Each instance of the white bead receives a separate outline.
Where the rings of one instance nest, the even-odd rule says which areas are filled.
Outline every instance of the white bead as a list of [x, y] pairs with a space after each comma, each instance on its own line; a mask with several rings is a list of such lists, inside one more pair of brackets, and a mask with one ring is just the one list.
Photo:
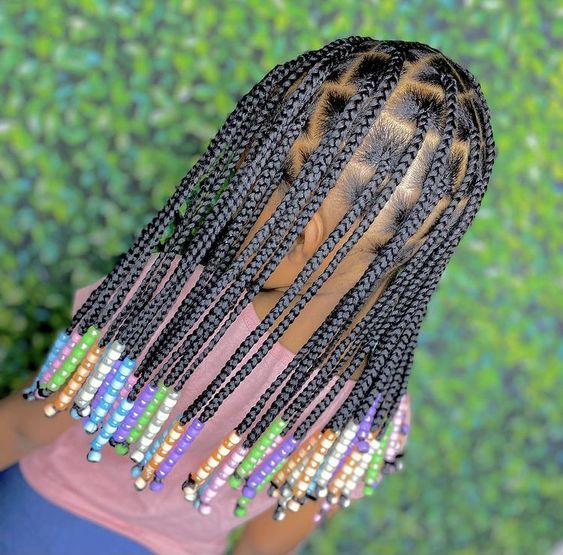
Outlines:
[[289, 499], [287, 503], [287, 508], [293, 512], [297, 512], [299, 510], [300, 506], [300, 504], [296, 501], [293, 499]]
[[334, 480], [334, 486], [339, 489], [343, 486], [345, 482], [340, 478], [338, 478]]
[[311, 478], [315, 475], [316, 471], [316, 469], [315, 468], [307, 467], [305, 470], [304, 474], [311, 477]]
[[145, 479], [140, 476], [134, 482], [136, 488], [139, 490], [143, 490], [146, 487], [147, 483]]
[[134, 451], [130, 456], [131, 459], [136, 462], [139, 463], [143, 460], [144, 456], [144, 453], [139, 449], [138, 449]]

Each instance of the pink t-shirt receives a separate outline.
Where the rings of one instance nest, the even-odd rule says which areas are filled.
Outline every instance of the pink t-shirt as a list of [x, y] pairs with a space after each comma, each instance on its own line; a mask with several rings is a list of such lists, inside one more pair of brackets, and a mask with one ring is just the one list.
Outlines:
[[[233, 511], [240, 492], [225, 484], [213, 501], [211, 515], [203, 516], [182, 496], [181, 485], [190, 471], [195, 471], [224, 438], [242, 419], [267, 387], [292, 359], [294, 354], [277, 341], [251, 373], [223, 403], [214, 417], [208, 421], [199, 436], [166, 478], [164, 489], [157, 493], [147, 489], [141, 492], [135, 489], [130, 471], [133, 464], [128, 456], [120, 456], [108, 445], [102, 452], [102, 461], [96, 464], [88, 462], [86, 457], [92, 437], [83, 430], [79, 421], [48, 445], [38, 448], [20, 460], [21, 470], [28, 483], [42, 495], [59, 506], [137, 541], [156, 553], [170, 555], [213, 555], [223, 553], [232, 530], [270, 507], [273, 511], [276, 500], [268, 496], [265, 487], [250, 504], [247, 515], [242, 518], [234, 516]], [[178, 415], [194, 400], [220, 370], [241, 342], [261, 321], [250, 302], [230, 327], [204, 362], [186, 382], [171, 417]], [[353, 387], [354, 382], [348, 381], [333, 403], [309, 433], [313, 433], [325, 424]], [[161, 330], [204, 268], [199, 266], [187, 282], [170, 315], [161, 325]], [[78, 309], [98, 283], [79, 289], [75, 295], [73, 311]], [[264, 335], [249, 353], [254, 353], [264, 341]], [[360, 485], [353, 494], [354, 499], [362, 496]], [[334, 379], [326, 386], [325, 391], [334, 383]], [[148, 271], [148, 264], [142, 275]]]

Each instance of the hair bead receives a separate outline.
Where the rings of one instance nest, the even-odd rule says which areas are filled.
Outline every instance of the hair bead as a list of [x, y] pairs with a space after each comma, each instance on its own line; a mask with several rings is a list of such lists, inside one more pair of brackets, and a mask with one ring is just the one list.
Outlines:
[[149, 383], [144, 388], [134, 402], [133, 406], [112, 437], [113, 441], [118, 444], [123, 443], [129, 436], [133, 428], [137, 421], [157, 392], [157, 388], [153, 385]]
[[168, 393], [168, 388], [162, 383], [156, 390], [132, 427], [126, 440], [129, 445], [137, 441], [151, 420]]
[[44, 410], [45, 414], [50, 417], [58, 413], [68, 409], [71, 405], [78, 391], [94, 367], [101, 355], [103, 351], [95, 342], [90, 348], [86, 355], [80, 363], [63, 389], [58, 393], [57, 397], [53, 403], [49, 403], [45, 405]]
[[37, 388], [34, 393], [35, 399], [43, 399], [49, 396], [53, 392], [47, 388], [47, 384], [50, 382], [52, 377], [61, 366], [63, 363], [82, 337], [77, 331], [73, 331], [68, 339], [61, 348], [52, 362], [42, 375], [42, 378]]
[[152, 418], [137, 443], [135, 451], [132, 453], [131, 457], [133, 460], [140, 461], [154, 440], [156, 436], [160, 431], [162, 427], [169, 417], [172, 410], [178, 401], [179, 393], [175, 391], [170, 391], [167, 394], [162, 403]]
[[24, 389], [22, 393], [24, 398], [30, 401], [34, 399], [34, 394], [40, 385], [41, 382], [45, 380], [44, 376], [51, 366], [56, 358], [58, 357], [61, 350], [71, 337], [64, 331], [60, 331], [47, 354], [41, 367], [40, 368], [32, 385]]
[[[99, 334], [97, 327], [91, 326], [86, 333], [77, 341], [62, 363], [60, 367], [54, 371], [45, 387], [52, 392], [57, 391], [65, 382], [68, 378], [75, 370], [80, 362], [84, 357], [89, 349], [94, 344]], [[67, 347], [68, 343], [63, 349], [63, 353]]]
[[93, 370], [85, 381], [75, 397], [73, 406], [81, 416], [87, 416], [90, 411], [90, 403], [99, 388], [102, 384], [106, 375], [111, 371], [114, 363], [119, 359], [125, 348], [122, 344], [115, 342], [106, 347], [104, 353]]

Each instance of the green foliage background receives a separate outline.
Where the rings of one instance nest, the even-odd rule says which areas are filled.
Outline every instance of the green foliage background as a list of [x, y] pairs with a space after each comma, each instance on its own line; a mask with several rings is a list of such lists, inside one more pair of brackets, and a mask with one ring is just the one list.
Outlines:
[[67, 325], [72, 291], [106, 274], [137, 232], [162, 205], [241, 96], [274, 65], [338, 37], [355, 34], [427, 42], [470, 69], [481, 83], [490, 106], [499, 154], [488, 191], [475, 222], [459, 246], [432, 301], [422, 332], [409, 387], [413, 398], [413, 425], [403, 473], [386, 478], [376, 496], [357, 503], [315, 534], [301, 551], [308, 554], [376, 553], [380, 555], [546, 555], [563, 533], [563, 417], [561, 408], [563, 333], [562, 190], [563, 11], [550, 0], [427, 1], [283, 0], [271, 1], [60, 1], [3, 2], [0, 8], [0, 158], [1, 362], [0, 385], [3, 394], [20, 385], [38, 365], [56, 330]]

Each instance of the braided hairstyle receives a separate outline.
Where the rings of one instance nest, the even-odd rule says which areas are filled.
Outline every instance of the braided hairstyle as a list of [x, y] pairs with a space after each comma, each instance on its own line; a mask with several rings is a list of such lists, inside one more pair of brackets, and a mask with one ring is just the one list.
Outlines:
[[[327, 506], [338, 501], [345, 506], [358, 478], [364, 475], [367, 489], [375, 484], [385, 450], [405, 394], [419, 331], [431, 296], [454, 249], [475, 217], [489, 181], [496, 152], [487, 104], [473, 75], [434, 48], [415, 42], [349, 36], [275, 67], [241, 99], [196, 165], [185, 176], [165, 206], [141, 232], [134, 244], [76, 313], [69, 327], [56, 341], [26, 398], [46, 398], [61, 388], [57, 399], [44, 408], [48, 416], [70, 407], [72, 416], [85, 418], [85, 430], [96, 434], [88, 459], [96, 462], [106, 442], [124, 454], [134, 445], [136, 486], [157, 489], [180, 456], [233, 392], [239, 387], [320, 289], [349, 260], [361, 261], [362, 274], [243, 418], [214, 454], [184, 482], [184, 495], [205, 513], [209, 508], [211, 485], [230, 476], [231, 486], [245, 485], [235, 512], [244, 515], [247, 501], [268, 481], [271, 494], [280, 496], [274, 518], [283, 518], [285, 509], [297, 510], [307, 498], [325, 497]], [[262, 289], [322, 204], [340, 217], [279, 300], [199, 394], [167, 429], [161, 430], [183, 387], [243, 310]], [[199, 265], [201, 273], [174, 313], [170, 310]], [[348, 380], [360, 371], [359, 379], [338, 407], [332, 405]], [[277, 205], [263, 225], [256, 229], [256, 222], [271, 199]], [[331, 419], [314, 435], [315, 424], [330, 409]], [[144, 277], [140, 275], [153, 254], [154, 259]], [[255, 344], [266, 335], [261, 345], [248, 357]]]

